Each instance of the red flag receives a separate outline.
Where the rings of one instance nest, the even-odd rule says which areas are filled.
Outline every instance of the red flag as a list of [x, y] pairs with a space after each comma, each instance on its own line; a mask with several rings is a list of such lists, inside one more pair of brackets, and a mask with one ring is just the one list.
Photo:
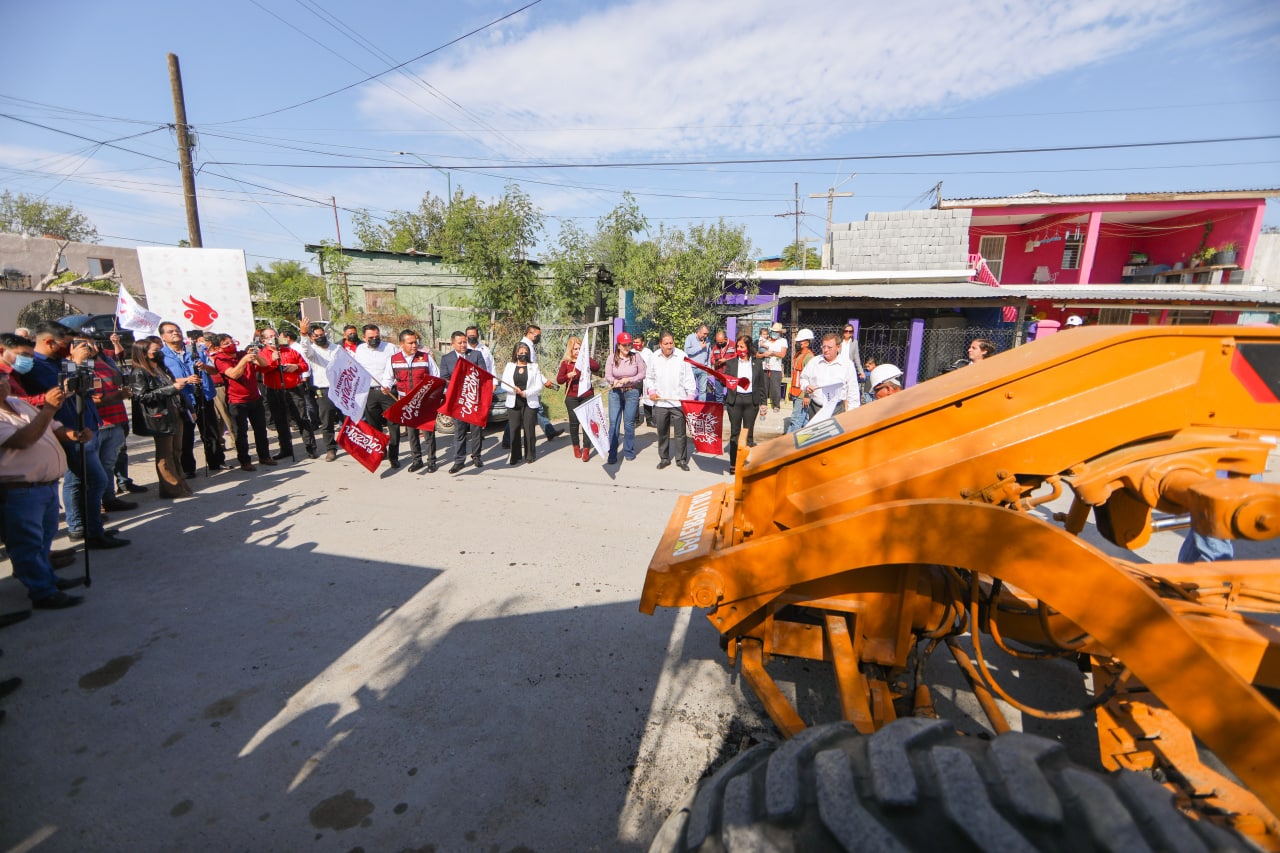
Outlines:
[[738, 390], [747, 391], [750, 387], [750, 379], [734, 377], [725, 374], [699, 362], [692, 360], [686, 356], [684, 360], [695, 368], [705, 371], [731, 390]]
[[442, 378], [428, 376], [407, 394], [401, 397], [393, 406], [386, 410], [384, 417], [392, 422], [418, 429], [434, 430], [437, 412], [444, 401], [446, 383]]
[[389, 438], [383, 433], [375, 429], [363, 421], [353, 421], [348, 417], [344, 421], [336, 440], [348, 453], [371, 472], [375, 471], [384, 457]]
[[686, 423], [686, 431], [697, 452], [718, 455], [723, 451], [722, 430], [724, 406], [720, 403], [714, 402], [680, 401]]
[[451, 418], [481, 427], [486, 425], [493, 395], [493, 375], [465, 359], [458, 358], [451, 376], [445, 396], [444, 403], [439, 410]]

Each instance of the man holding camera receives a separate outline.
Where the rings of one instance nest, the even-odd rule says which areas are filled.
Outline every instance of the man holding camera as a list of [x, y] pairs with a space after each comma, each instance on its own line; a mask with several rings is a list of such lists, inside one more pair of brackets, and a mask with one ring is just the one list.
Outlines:
[[25, 400], [38, 408], [44, 405], [46, 392], [59, 387], [66, 393], [55, 418], [78, 434], [83, 429], [91, 436], [72, 441], [60, 437], [68, 466], [62, 489], [63, 504], [70, 538], [74, 541], [83, 539], [89, 548], [115, 548], [129, 545], [128, 540], [116, 537], [104, 529], [101, 513], [101, 498], [109, 480], [100, 460], [100, 438], [97, 433], [101, 420], [93, 400], [94, 388], [93, 357], [97, 353], [91, 342], [74, 338], [73, 331], [59, 322], [41, 322], [35, 329], [34, 364], [21, 380], [26, 393]]

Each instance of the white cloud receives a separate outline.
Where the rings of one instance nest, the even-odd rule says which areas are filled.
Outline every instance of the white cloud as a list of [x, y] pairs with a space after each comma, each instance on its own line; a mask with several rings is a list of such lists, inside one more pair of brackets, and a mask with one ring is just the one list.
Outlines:
[[[843, 129], [814, 126], [814, 122], [856, 122], [899, 117], [973, 101], [1139, 48], [1192, 20], [1197, 7], [1188, 0], [1052, 0], [1033, 2], [901, 0], [891, 4], [851, 3], [829, 0], [787, 7], [765, 0], [706, 0], [696, 3], [661, 0], [625, 4], [476, 45], [414, 71], [493, 127], [512, 130], [509, 137], [538, 156], [601, 156], [641, 152], [680, 155], [720, 148], [739, 151], [811, 150]], [[365, 89], [362, 110], [382, 125], [407, 130], [421, 117], [406, 110], [403, 98], [379, 85]], [[515, 147], [484, 133], [495, 151], [522, 157]], [[392, 83], [411, 99], [423, 99], [422, 90], [406, 83]]]

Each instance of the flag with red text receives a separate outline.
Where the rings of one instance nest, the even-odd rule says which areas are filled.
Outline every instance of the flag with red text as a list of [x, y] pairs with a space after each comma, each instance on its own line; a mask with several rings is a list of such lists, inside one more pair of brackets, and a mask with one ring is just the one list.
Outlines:
[[606, 458], [609, 452], [610, 438], [609, 424], [601, 398], [596, 394], [574, 409], [577, 418], [587, 438], [602, 459]]
[[722, 403], [693, 401], [684, 400], [681, 404], [686, 424], [686, 432], [697, 452], [719, 455], [723, 449], [722, 432], [724, 407]]
[[686, 357], [684, 360], [693, 367], [701, 370], [709, 374], [727, 388], [731, 390], [738, 390], [747, 391], [750, 387], [750, 379], [745, 377], [741, 378], [734, 376], [730, 376], [701, 363]]
[[459, 358], [454, 367], [440, 411], [446, 415], [460, 421], [482, 427], [486, 425], [493, 395], [494, 376], [466, 359]]
[[116, 312], [117, 322], [120, 328], [144, 335], [155, 335], [162, 318], [157, 314], [142, 307], [122, 285], [120, 284]]
[[327, 374], [330, 384], [327, 396], [344, 415], [358, 422], [362, 418], [373, 378], [365, 368], [357, 362], [345, 348], [337, 347], [330, 359]]
[[346, 418], [335, 441], [371, 472], [375, 471], [384, 457], [389, 438], [362, 420], [358, 421]]
[[403, 396], [385, 412], [384, 417], [389, 421], [417, 429], [434, 430], [437, 412], [444, 402], [447, 383], [439, 377], [427, 376], [407, 394]]

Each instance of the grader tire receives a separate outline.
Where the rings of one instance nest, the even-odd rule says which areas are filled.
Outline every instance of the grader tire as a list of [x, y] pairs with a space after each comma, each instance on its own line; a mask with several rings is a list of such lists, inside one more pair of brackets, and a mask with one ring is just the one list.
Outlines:
[[687, 802], [668, 817], [651, 846], [650, 853], [681, 853], [685, 851], [988, 851], [1194, 851], [1255, 849], [1229, 831], [1185, 816], [1174, 807], [1172, 793], [1148, 777], [1127, 771], [1104, 775], [1072, 763], [1061, 744], [1032, 735], [1009, 732], [990, 741], [959, 735], [946, 721], [911, 718], [897, 721], [868, 737], [846, 722], [810, 728], [779, 744], [763, 744], [738, 756], [699, 786]]

